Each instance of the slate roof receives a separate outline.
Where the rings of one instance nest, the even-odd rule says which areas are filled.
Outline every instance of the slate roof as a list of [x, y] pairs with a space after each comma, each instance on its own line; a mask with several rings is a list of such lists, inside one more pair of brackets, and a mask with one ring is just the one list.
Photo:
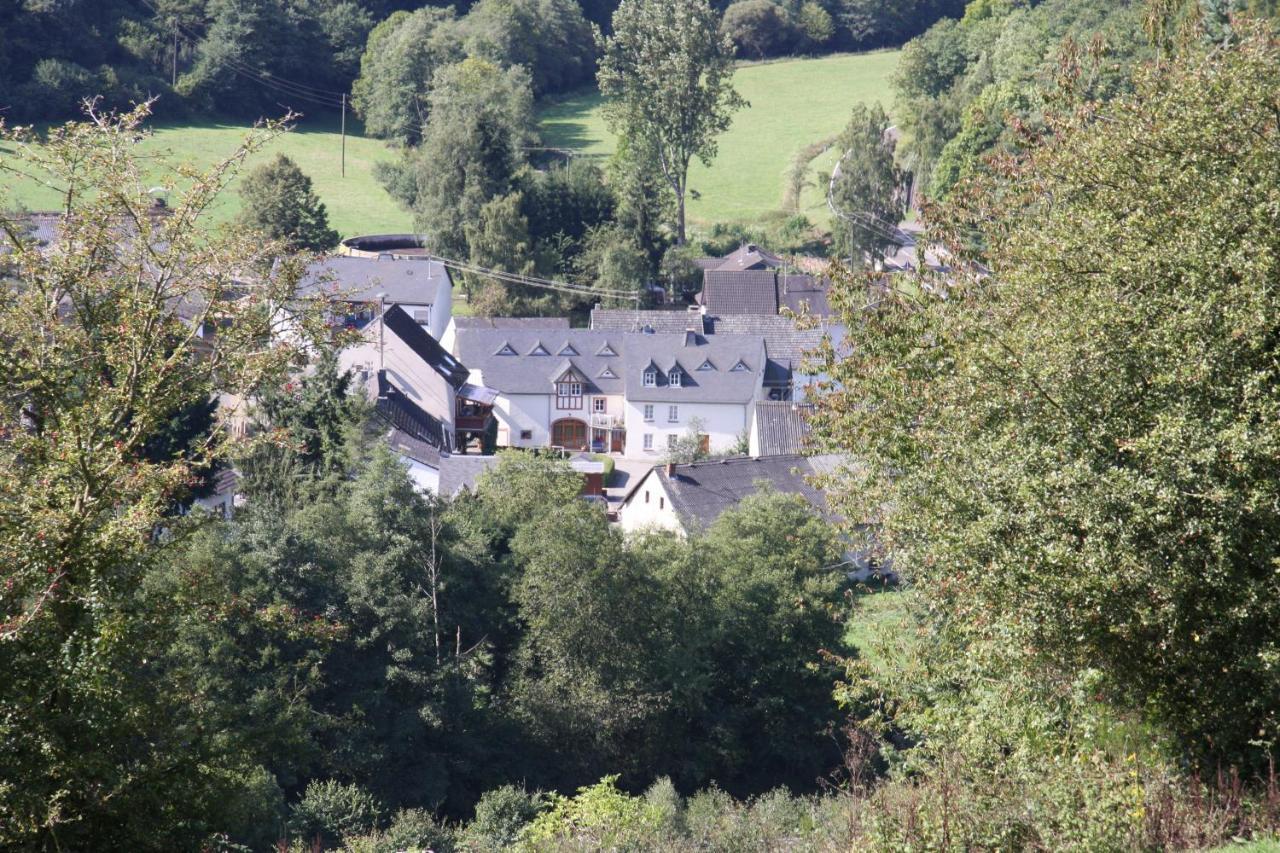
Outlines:
[[780, 315], [732, 315], [708, 319], [708, 331], [715, 335], [727, 334], [760, 336], [764, 338], [769, 358], [795, 365], [808, 353], [819, 345], [826, 331], [820, 327], [805, 329], [798, 328], [794, 319]]
[[775, 269], [782, 266], [783, 261], [780, 257], [754, 244], [747, 243], [720, 259], [720, 263], [712, 269], [727, 271]]
[[455, 316], [453, 320], [456, 330], [466, 329], [497, 328], [509, 329], [546, 328], [567, 329], [570, 325], [569, 319], [565, 317], [529, 317], [521, 318], [459, 317]]
[[[452, 433], [444, 423], [428, 413], [403, 394], [386, 376], [385, 371], [379, 371], [377, 375], [377, 398], [375, 404], [375, 412], [392, 431], [392, 435], [398, 432], [439, 451], [452, 451]], [[405, 454], [418, 458], [412, 453]]]
[[[764, 364], [764, 340], [759, 336], [734, 335], [694, 336], [697, 342], [690, 342], [685, 335], [633, 334], [625, 336], [626, 397], [637, 402], [744, 403], [753, 399]], [[642, 374], [651, 364], [658, 369], [657, 386], [644, 387]], [[677, 363], [682, 369], [680, 387], [671, 387], [667, 375]], [[733, 370], [740, 362], [745, 369]]]
[[[548, 394], [553, 392], [553, 383], [570, 365], [586, 378], [584, 392], [590, 394], [621, 394], [624, 389], [623, 340], [629, 336], [623, 333], [563, 328], [468, 328], [458, 327], [455, 345], [459, 359], [481, 373], [484, 386], [506, 394]], [[608, 345], [616, 355], [611, 356], [599, 354]], [[548, 355], [531, 355], [541, 345]], [[613, 375], [605, 375], [606, 367]], [[509, 351], [515, 354], [499, 354]]]
[[778, 292], [775, 271], [768, 269], [739, 271], [714, 270], [705, 272], [702, 302], [709, 314], [721, 316], [740, 314], [753, 314], [772, 315], [778, 313]]
[[812, 404], [799, 404], [788, 402], [761, 401], [756, 403], [754, 411], [755, 431], [758, 438], [760, 457], [802, 453], [806, 448], [806, 440], [811, 430], [809, 419], [815, 408]]
[[474, 491], [477, 480], [481, 474], [498, 464], [498, 456], [464, 455], [452, 455], [441, 458], [439, 468], [439, 495], [451, 498], [465, 488]]
[[591, 313], [590, 328], [598, 330], [631, 332], [642, 331], [646, 326], [656, 333], [682, 333], [690, 327], [704, 331], [704, 320], [700, 312], [693, 312], [686, 310], [635, 310], [594, 308]]
[[436, 294], [442, 281], [452, 288], [452, 280], [446, 268], [437, 261], [429, 259], [371, 258], [348, 256], [334, 256], [310, 264], [299, 286], [299, 293], [303, 295], [329, 293], [341, 293], [343, 300], [353, 302], [377, 302], [379, 293], [386, 293], [386, 302], [419, 305], [433, 305]]
[[759, 480], [768, 481], [776, 492], [799, 495], [829, 520], [836, 520], [827, 504], [824, 494], [808, 480], [815, 475], [827, 472], [838, 462], [838, 457], [809, 457], [791, 454], [756, 458], [742, 457], [671, 466], [671, 474], [665, 465], [653, 469], [652, 475], [660, 478], [676, 514], [686, 523], [708, 526], [727, 510], [758, 491]]
[[465, 383], [470, 370], [449, 353], [398, 305], [392, 305], [383, 313], [383, 322], [386, 329], [393, 333], [403, 341], [421, 358], [449, 383], [456, 391]]
[[439, 467], [442, 460], [447, 457], [442, 456], [438, 448], [404, 431], [392, 426], [385, 437], [390, 447], [405, 456], [430, 467]]
[[777, 277], [778, 299], [780, 306], [788, 308], [797, 314], [806, 313], [814, 316], [825, 317], [832, 313], [828, 297], [829, 280], [806, 274], [787, 274], [779, 273]]

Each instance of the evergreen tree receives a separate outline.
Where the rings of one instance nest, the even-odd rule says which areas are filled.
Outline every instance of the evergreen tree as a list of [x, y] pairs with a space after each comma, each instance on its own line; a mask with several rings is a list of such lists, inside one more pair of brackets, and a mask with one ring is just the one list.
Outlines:
[[340, 235], [329, 227], [326, 207], [315, 194], [311, 181], [291, 158], [279, 153], [272, 162], [263, 165], [245, 175], [240, 190], [242, 205], [241, 220], [247, 226], [293, 250], [322, 251], [334, 247]]

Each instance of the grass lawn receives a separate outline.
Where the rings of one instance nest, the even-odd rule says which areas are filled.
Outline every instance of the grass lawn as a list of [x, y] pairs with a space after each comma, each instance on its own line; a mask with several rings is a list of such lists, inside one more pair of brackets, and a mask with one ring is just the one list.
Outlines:
[[[341, 176], [341, 140], [337, 118], [308, 119], [250, 160], [249, 168], [281, 151], [295, 159], [303, 171], [312, 178], [315, 190], [327, 207], [331, 225], [345, 237], [366, 233], [410, 231], [413, 220], [382, 188], [371, 174], [375, 163], [396, 156], [382, 141], [360, 136], [360, 124], [348, 117], [345, 178]], [[248, 129], [245, 125], [212, 121], [195, 124], [153, 124], [154, 135], [141, 144], [146, 153], [168, 151], [178, 160], [204, 166], [232, 153]], [[38, 185], [5, 177], [0, 178], [0, 208], [19, 204], [33, 211], [57, 209], [57, 194]], [[224, 221], [237, 213], [240, 205], [234, 183], [213, 212], [213, 221]], [[13, 155], [13, 146], [0, 142], [0, 158]]]
[[908, 623], [905, 598], [908, 593], [893, 588], [866, 592], [856, 595], [853, 609], [845, 625], [845, 645], [879, 670], [900, 663], [900, 657], [906, 654], [914, 637], [914, 628]]
[[[719, 154], [709, 168], [695, 162], [690, 173], [690, 188], [700, 196], [689, 201], [690, 220], [701, 223], [757, 220], [781, 209], [786, 172], [796, 153], [809, 144], [831, 136], [842, 129], [854, 104], [876, 102], [889, 109], [891, 97], [889, 80], [899, 58], [896, 50], [744, 65], [735, 73], [735, 86], [751, 106], [735, 114], [732, 127], [719, 140]], [[592, 92], [548, 104], [539, 112], [544, 145], [571, 149], [592, 157], [605, 157], [613, 151], [615, 141], [605, 128], [599, 94]], [[809, 187], [801, 196], [802, 211], [816, 222], [826, 222], [825, 188]], [[814, 161], [817, 171], [830, 171], [838, 154], [831, 150]]]

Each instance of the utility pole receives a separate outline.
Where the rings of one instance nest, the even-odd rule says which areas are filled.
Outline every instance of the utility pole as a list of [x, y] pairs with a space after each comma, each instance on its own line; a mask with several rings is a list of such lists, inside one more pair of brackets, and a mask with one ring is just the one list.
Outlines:
[[342, 97], [341, 139], [341, 176], [345, 178], [345, 126], [346, 104], [347, 95], [343, 92]]
[[178, 58], [178, 37], [179, 33], [177, 16], [174, 19], [173, 46], [172, 69], [172, 86], [176, 88]]

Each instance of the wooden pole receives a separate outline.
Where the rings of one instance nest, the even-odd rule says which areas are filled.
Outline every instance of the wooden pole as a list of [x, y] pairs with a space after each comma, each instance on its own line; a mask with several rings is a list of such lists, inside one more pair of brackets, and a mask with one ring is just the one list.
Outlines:
[[342, 108], [341, 131], [342, 140], [341, 143], [341, 176], [345, 178], [345, 126], [346, 104], [346, 93], [342, 94]]
[[172, 86], [176, 88], [178, 57], [178, 21], [175, 16], [174, 23], [173, 56], [172, 61]]

